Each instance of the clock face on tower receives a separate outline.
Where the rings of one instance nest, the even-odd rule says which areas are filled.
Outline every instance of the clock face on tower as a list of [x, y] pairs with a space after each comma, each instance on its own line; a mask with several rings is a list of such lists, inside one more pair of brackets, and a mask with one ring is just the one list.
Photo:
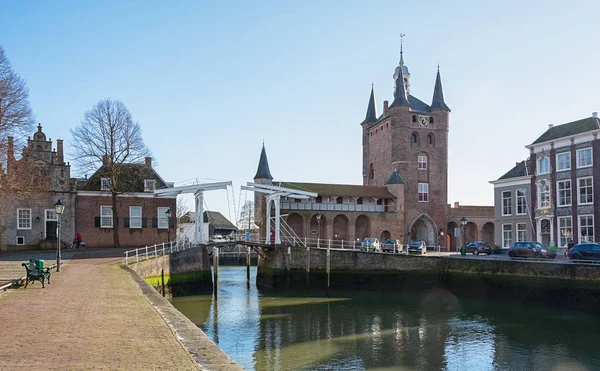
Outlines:
[[429, 118], [424, 116], [419, 116], [419, 125], [424, 128], [428, 127], [429, 125]]

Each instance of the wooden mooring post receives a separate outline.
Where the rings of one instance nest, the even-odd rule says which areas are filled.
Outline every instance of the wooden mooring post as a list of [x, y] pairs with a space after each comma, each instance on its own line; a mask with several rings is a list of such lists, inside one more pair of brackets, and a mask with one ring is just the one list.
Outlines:
[[251, 247], [247, 245], [246, 265], [247, 267], [247, 287], [249, 290], [250, 286], [250, 273], [251, 255]]
[[311, 289], [310, 288], [310, 246], [307, 245], [306, 248], [307, 261], [306, 262], [306, 280], [307, 290]]
[[330, 245], [329, 243], [327, 247], [326, 258], [326, 265], [327, 283], [327, 293], [329, 292], [330, 284]]
[[214, 298], [217, 299], [218, 295], [218, 281], [219, 261], [219, 251], [218, 247], [214, 246], [213, 249], [213, 261], [214, 281]]

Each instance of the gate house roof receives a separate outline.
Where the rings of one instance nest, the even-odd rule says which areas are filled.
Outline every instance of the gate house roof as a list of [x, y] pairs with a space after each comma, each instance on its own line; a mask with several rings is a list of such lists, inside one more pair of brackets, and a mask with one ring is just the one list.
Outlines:
[[219, 212], [213, 211], [204, 211], [203, 217], [204, 221], [209, 223], [211, 225], [216, 229], [233, 230], [237, 230], [237, 227]]
[[358, 185], [332, 184], [308, 183], [286, 182], [279, 182], [279, 186], [299, 190], [318, 193], [320, 195], [365, 197], [396, 198], [393, 194], [389, 192], [386, 187], [362, 186]]

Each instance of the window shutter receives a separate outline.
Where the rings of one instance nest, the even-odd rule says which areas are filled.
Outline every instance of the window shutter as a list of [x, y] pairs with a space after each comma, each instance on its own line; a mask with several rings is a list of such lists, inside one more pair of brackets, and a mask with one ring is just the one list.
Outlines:
[[96, 216], [95, 219], [95, 227], [100, 227], [100, 216]]
[[152, 228], [158, 228], [158, 219], [156, 218], [152, 218]]
[[142, 228], [147, 228], [147, 219], [146, 217], [142, 217]]
[[173, 217], [169, 217], [169, 228], [174, 228], [175, 226], [174, 219]]
[[129, 228], [130, 226], [130, 218], [128, 217], [124, 217], [124, 228]]

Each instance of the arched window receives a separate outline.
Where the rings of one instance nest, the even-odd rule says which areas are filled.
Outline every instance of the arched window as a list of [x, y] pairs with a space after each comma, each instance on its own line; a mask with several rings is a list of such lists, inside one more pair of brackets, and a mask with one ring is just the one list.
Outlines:
[[433, 136], [430, 134], [428, 134], [427, 139], [427, 143], [428, 145], [432, 145], [433, 143]]
[[415, 122], [416, 124], [417, 120], [416, 115], [413, 115], [412, 118], [412, 122]]
[[417, 142], [417, 137], [416, 133], [413, 133], [411, 136], [411, 144], [416, 144]]
[[434, 123], [434, 119], [435, 118], [431, 117], [429, 119], [430, 124], [433, 124]]
[[375, 179], [374, 178], [374, 168], [372, 162], [369, 167], [369, 178], [368, 176], [369, 180]]

